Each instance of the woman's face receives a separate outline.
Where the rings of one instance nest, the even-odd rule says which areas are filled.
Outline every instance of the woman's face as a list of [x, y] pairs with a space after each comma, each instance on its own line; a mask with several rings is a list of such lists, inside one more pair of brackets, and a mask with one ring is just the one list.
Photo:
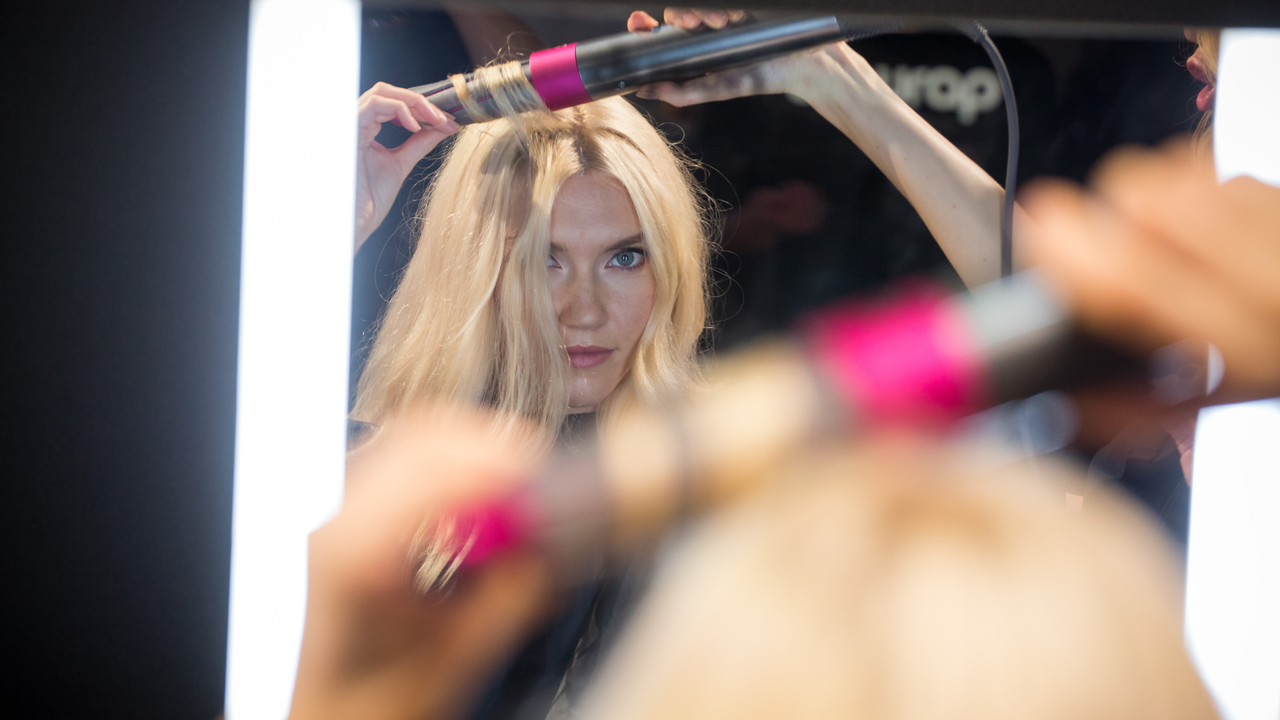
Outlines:
[[634, 349], [648, 321], [655, 297], [655, 282], [646, 254], [646, 245], [632, 201], [624, 187], [611, 176], [590, 172], [571, 177], [563, 184], [551, 212], [550, 249], [547, 267], [550, 289], [572, 375], [569, 404], [572, 412], [590, 411], [614, 389], [628, 371]]

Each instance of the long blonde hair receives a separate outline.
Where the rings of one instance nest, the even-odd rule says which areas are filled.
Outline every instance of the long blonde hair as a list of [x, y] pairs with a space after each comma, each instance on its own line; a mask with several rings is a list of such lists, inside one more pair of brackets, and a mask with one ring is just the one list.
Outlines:
[[704, 198], [683, 155], [625, 100], [618, 97], [552, 113], [544, 110], [462, 128], [421, 204], [419, 242], [384, 316], [358, 388], [353, 418], [376, 423], [406, 404], [428, 399], [489, 404], [506, 413], [531, 419], [554, 434], [568, 411], [568, 367], [550, 294], [545, 281], [552, 207], [563, 181], [577, 173], [598, 172], [615, 178], [629, 193], [641, 225], [656, 286], [655, 302], [624, 379], [598, 408], [603, 414], [628, 402], [663, 403], [687, 389], [696, 374], [696, 345], [706, 322], [706, 284], [710, 234]]
[[588, 695], [582, 716], [612, 720], [744, 720], [785, 717], [800, 720], [1128, 720], [1206, 720], [1217, 718], [1211, 701], [1183, 648], [1179, 569], [1154, 524], [1128, 504], [1102, 491], [1087, 498], [1084, 515], [1068, 512], [1063, 495], [1038, 492], [1056, 473], [1044, 462], [1035, 477], [1023, 466], [994, 475], [965, 471], [961, 454], [908, 444], [904, 447], [855, 452], [843, 450], [796, 464], [769, 489], [704, 525], [666, 566]]

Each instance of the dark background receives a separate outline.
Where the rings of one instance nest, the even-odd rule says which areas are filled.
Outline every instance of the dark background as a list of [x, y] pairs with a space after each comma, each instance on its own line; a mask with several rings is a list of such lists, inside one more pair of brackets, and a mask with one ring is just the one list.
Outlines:
[[[118, 1], [25, 3], [8, 9], [0, 33], [4, 79], [3, 214], [4, 422], [0, 429], [3, 547], [0, 553], [0, 688], [6, 717], [212, 718], [220, 711], [223, 693], [232, 465], [247, 8], [247, 0], [188, 3]], [[1114, 77], [1094, 106], [1081, 106], [1086, 129], [1093, 111], [1124, 125], [1103, 99], [1122, 96], [1134, 76], [1113, 58], [1062, 45], [1063, 54], [1097, 62]], [[1180, 5], [1153, 1], [1094, 3], [1088, 7], [1262, 13], [1271, 1]], [[1136, 62], [1174, 63], [1170, 51], [1153, 56], [1130, 44]], [[1028, 2], [990, 6], [1026, 10]], [[1084, 154], [1065, 153], [1083, 167]]]
[[190, 3], [124, 1], [99, 3], [24, 3], [5, 11], [3, 27], [3, 220], [4, 423], [0, 430], [3, 546], [0, 554], [1, 714], [13, 718], [212, 718], [222, 706], [229, 562], [248, 0]]

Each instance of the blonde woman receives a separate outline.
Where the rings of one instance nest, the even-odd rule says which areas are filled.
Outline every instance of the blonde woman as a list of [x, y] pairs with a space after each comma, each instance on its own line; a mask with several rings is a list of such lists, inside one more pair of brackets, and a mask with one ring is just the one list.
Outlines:
[[[424, 202], [420, 241], [383, 320], [360, 387], [354, 416], [374, 423], [407, 402], [427, 397], [487, 403], [556, 430], [567, 413], [589, 411], [629, 397], [653, 404], [676, 397], [692, 378], [694, 346], [705, 325], [704, 289], [709, 241], [697, 190], [674, 149], [623, 99], [537, 116], [468, 127], [458, 135]], [[376, 88], [372, 93], [397, 94], [394, 88]]]
[[[486, 404], [535, 420], [553, 436], [569, 414], [608, 410], [630, 402], [659, 404], [690, 390], [697, 375], [695, 352], [706, 321], [706, 263], [711, 244], [705, 204], [682, 156], [624, 99], [611, 99], [556, 112], [533, 113], [464, 128], [458, 134], [421, 207], [419, 244], [382, 321], [360, 384], [353, 417], [376, 424], [407, 403], [430, 398]], [[756, 94], [789, 92], [807, 101], [863, 149], [915, 206], [966, 284], [978, 284], [997, 277], [1002, 188], [896, 96], [864, 59], [842, 43], [687, 84], [649, 88], [649, 94], [681, 104]], [[379, 225], [411, 167], [457, 127], [418, 94], [380, 84], [360, 98], [361, 148], [357, 246]], [[687, 27], [727, 25], [732, 13], [667, 11], [666, 21]], [[394, 152], [373, 141], [381, 124], [394, 118], [415, 134]], [[652, 17], [636, 12], [628, 27], [641, 32], [658, 24]]]

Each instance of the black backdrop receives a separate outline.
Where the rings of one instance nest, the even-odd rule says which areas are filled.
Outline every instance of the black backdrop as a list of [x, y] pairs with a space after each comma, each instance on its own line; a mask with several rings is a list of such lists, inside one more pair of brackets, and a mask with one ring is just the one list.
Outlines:
[[3, 54], [3, 255], [0, 259], [4, 350], [3, 426], [0, 430], [0, 526], [6, 531], [0, 559], [2, 714], [8, 717], [212, 718], [221, 712], [228, 580], [248, 0], [184, 3], [114, 0], [94, 3], [30, 2], [6, 10], [0, 31]]

